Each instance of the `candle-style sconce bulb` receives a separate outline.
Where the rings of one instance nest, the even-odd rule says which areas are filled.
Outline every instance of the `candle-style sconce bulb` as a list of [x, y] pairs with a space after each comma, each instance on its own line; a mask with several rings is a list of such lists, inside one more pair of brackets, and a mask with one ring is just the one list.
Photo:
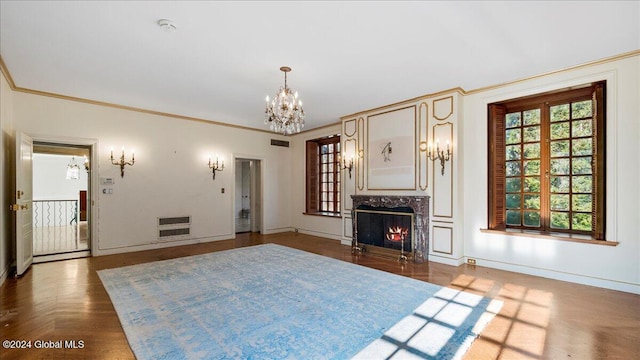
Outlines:
[[110, 159], [112, 164], [120, 167], [121, 175], [122, 179], [124, 176], [124, 168], [126, 165], [133, 166], [135, 162], [135, 159], [133, 151], [132, 154], [131, 159], [130, 161], [126, 161], [125, 156], [125, 151], [123, 146], [122, 148], [122, 152], [120, 157], [117, 161], [114, 157], [113, 152], [113, 148], [111, 148], [110, 155]]
[[215, 162], [212, 162], [211, 157], [210, 157], [208, 162], [208, 166], [212, 171], [212, 179], [215, 180], [216, 171], [223, 171], [224, 169], [224, 160], [220, 161], [219, 160], [218, 156], [216, 156]]
[[346, 170], [345, 169], [349, 171], [349, 176], [350, 180], [352, 176], [352, 169], [354, 165], [354, 158], [352, 155], [347, 163], [346, 158], [346, 152], [345, 152], [341, 162], [341, 169], [344, 170]]
[[439, 139], [436, 139], [436, 146], [435, 150], [429, 142], [428, 146], [425, 142], [420, 142], [420, 151], [426, 151], [428, 159], [434, 161], [439, 160], [441, 167], [441, 175], [444, 175], [445, 167], [445, 162], [450, 160], [452, 155], [452, 151], [450, 145], [449, 140], [447, 140], [446, 150], [441, 150], [439, 146]]

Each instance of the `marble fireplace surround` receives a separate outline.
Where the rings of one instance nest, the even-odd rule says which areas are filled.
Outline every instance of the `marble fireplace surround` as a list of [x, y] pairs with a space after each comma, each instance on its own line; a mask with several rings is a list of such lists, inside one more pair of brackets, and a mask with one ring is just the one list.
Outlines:
[[414, 262], [418, 263], [422, 263], [428, 260], [429, 216], [429, 196], [381, 195], [351, 195], [352, 201], [352, 211], [351, 209], [353, 231], [352, 248], [355, 248], [357, 229], [355, 211], [360, 206], [365, 205], [382, 210], [403, 207], [408, 207], [412, 209], [415, 215], [414, 226]]

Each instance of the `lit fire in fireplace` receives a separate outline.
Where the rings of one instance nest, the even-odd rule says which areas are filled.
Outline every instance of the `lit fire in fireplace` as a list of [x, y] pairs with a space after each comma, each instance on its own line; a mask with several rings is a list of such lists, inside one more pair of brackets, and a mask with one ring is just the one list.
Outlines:
[[386, 239], [390, 241], [397, 242], [403, 241], [407, 238], [409, 231], [408, 229], [400, 227], [401, 226], [397, 226], [395, 227], [389, 227], [387, 232], [386, 235]]

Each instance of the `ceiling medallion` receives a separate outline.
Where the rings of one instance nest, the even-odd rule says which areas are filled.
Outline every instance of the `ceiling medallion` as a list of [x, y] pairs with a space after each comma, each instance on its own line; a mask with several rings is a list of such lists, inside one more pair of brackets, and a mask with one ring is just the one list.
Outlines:
[[286, 135], [300, 132], [304, 124], [305, 113], [302, 107], [302, 101], [298, 99], [298, 93], [291, 90], [287, 85], [287, 73], [291, 71], [290, 67], [283, 66], [279, 69], [284, 72], [285, 77], [284, 86], [280, 88], [274, 99], [270, 101], [269, 96], [266, 97], [265, 119], [264, 123], [269, 125], [272, 131]]

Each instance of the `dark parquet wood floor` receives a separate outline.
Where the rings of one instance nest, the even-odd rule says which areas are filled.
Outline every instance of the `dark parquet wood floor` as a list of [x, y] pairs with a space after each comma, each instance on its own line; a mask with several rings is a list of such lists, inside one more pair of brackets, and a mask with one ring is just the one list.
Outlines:
[[97, 275], [98, 270], [265, 243], [276, 243], [389, 272], [502, 300], [504, 304], [499, 314], [485, 329], [466, 355], [466, 359], [640, 359], [640, 296], [631, 294], [480, 267], [466, 265], [455, 267], [435, 263], [417, 264], [402, 264], [395, 260], [366, 255], [353, 256], [348, 246], [340, 245], [338, 241], [294, 233], [267, 235], [245, 233], [232, 240], [123, 254], [36, 264], [20, 279], [8, 278], [0, 289], [0, 340], [52, 341], [82, 341], [82, 349], [0, 349], [1, 359], [130, 359], [134, 358], [111, 302]]

